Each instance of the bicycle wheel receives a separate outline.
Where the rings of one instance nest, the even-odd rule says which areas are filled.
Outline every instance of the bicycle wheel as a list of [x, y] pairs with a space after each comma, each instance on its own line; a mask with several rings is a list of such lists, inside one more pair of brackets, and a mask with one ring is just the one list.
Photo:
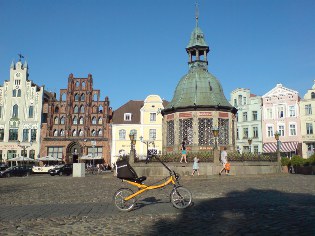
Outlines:
[[183, 187], [179, 186], [174, 188], [171, 193], [171, 201], [174, 207], [177, 208], [182, 209], [187, 207], [191, 204], [192, 200], [192, 196], [191, 192], [187, 189]]
[[136, 199], [134, 198], [129, 199], [131, 200], [125, 201], [124, 199], [129, 196], [133, 194], [134, 193], [131, 189], [127, 188], [121, 188], [115, 193], [114, 198], [115, 204], [118, 209], [122, 211], [129, 211], [134, 207]]

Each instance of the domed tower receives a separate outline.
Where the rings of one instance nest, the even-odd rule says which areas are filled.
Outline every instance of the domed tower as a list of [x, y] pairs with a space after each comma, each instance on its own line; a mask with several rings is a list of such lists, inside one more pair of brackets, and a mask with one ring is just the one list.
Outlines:
[[235, 144], [235, 139], [234, 134], [235, 128], [235, 115], [237, 111], [228, 101], [224, 95], [222, 87], [218, 79], [208, 72], [208, 64], [207, 55], [209, 51], [209, 47], [206, 42], [202, 31], [198, 25], [198, 14], [196, 14], [196, 25], [192, 33], [186, 50], [189, 60], [188, 62], [189, 70], [187, 74], [181, 78], [175, 90], [173, 99], [165, 108], [161, 113], [164, 117], [163, 126], [163, 151], [167, 153], [180, 151], [181, 142], [185, 141], [187, 150], [194, 152], [213, 149], [216, 145], [220, 148], [227, 147], [234, 148]]

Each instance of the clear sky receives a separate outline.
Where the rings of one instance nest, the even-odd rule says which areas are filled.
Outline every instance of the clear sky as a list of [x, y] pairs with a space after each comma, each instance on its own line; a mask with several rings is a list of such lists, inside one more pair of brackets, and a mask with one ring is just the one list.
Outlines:
[[[46, 90], [53, 91], [59, 94], [59, 90], [67, 87], [67, 78], [71, 72], [76, 77], [86, 77], [90, 72], [93, 76], [94, 89], [100, 89], [102, 101], [108, 95], [112, 108], [116, 109], [130, 100], [143, 100], [148, 94], [157, 94], [167, 100], [171, 101], [177, 83], [188, 71], [188, 58], [185, 49], [189, 41], [190, 35], [195, 26], [195, 0], [26, 0], [0, 0], [0, 84], [9, 79], [9, 71], [12, 60], [18, 61], [17, 53], [22, 53], [28, 61], [30, 78], [37, 85], [45, 85]], [[315, 0], [199, 0], [199, 25], [211, 50], [209, 54], [209, 72], [219, 79], [223, 87], [225, 95], [229, 100], [231, 91], [237, 88], [249, 88], [253, 94], [263, 95], [280, 83], [289, 88], [298, 91], [301, 97], [312, 87], [315, 76]]]

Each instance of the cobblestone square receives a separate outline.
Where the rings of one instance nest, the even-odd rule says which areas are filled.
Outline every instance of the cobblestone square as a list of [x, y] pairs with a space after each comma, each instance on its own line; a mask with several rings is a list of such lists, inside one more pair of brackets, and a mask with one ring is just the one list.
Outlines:
[[[134, 210], [130, 212], [119, 212], [112, 201], [115, 191], [121, 187], [130, 187], [108, 173], [103, 175], [87, 176], [83, 178], [79, 178], [42, 175], [33, 175], [29, 177], [14, 177], [0, 179], [1, 202], [0, 211], [0, 221], [1, 235], [268, 235], [315, 235], [315, 176], [283, 174], [267, 175], [190, 177], [185, 175], [180, 183], [192, 191], [193, 198], [193, 206], [183, 210], [174, 209], [169, 200], [170, 186], [160, 190], [149, 191], [141, 195]], [[158, 179], [149, 177], [146, 183], [155, 183]]]

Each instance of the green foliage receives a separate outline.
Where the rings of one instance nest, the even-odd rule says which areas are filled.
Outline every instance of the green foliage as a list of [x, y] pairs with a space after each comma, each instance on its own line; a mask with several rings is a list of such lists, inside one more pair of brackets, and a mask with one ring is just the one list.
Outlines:
[[229, 152], [228, 155], [228, 160], [231, 161], [276, 161], [277, 159], [276, 155], [267, 155], [255, 153], [243, 153], [241, 154], [237, 152]]
[[303, 158], [297, 155], [294, 155], [291, 159], [291, 165], [294, 166], [301, 166], [305, 163], [304, 162]]
[[282, 157], [281, 160], [281, 165], [284, 166], [291, 166], [291, 160], [290, 159], [286, 157]]

